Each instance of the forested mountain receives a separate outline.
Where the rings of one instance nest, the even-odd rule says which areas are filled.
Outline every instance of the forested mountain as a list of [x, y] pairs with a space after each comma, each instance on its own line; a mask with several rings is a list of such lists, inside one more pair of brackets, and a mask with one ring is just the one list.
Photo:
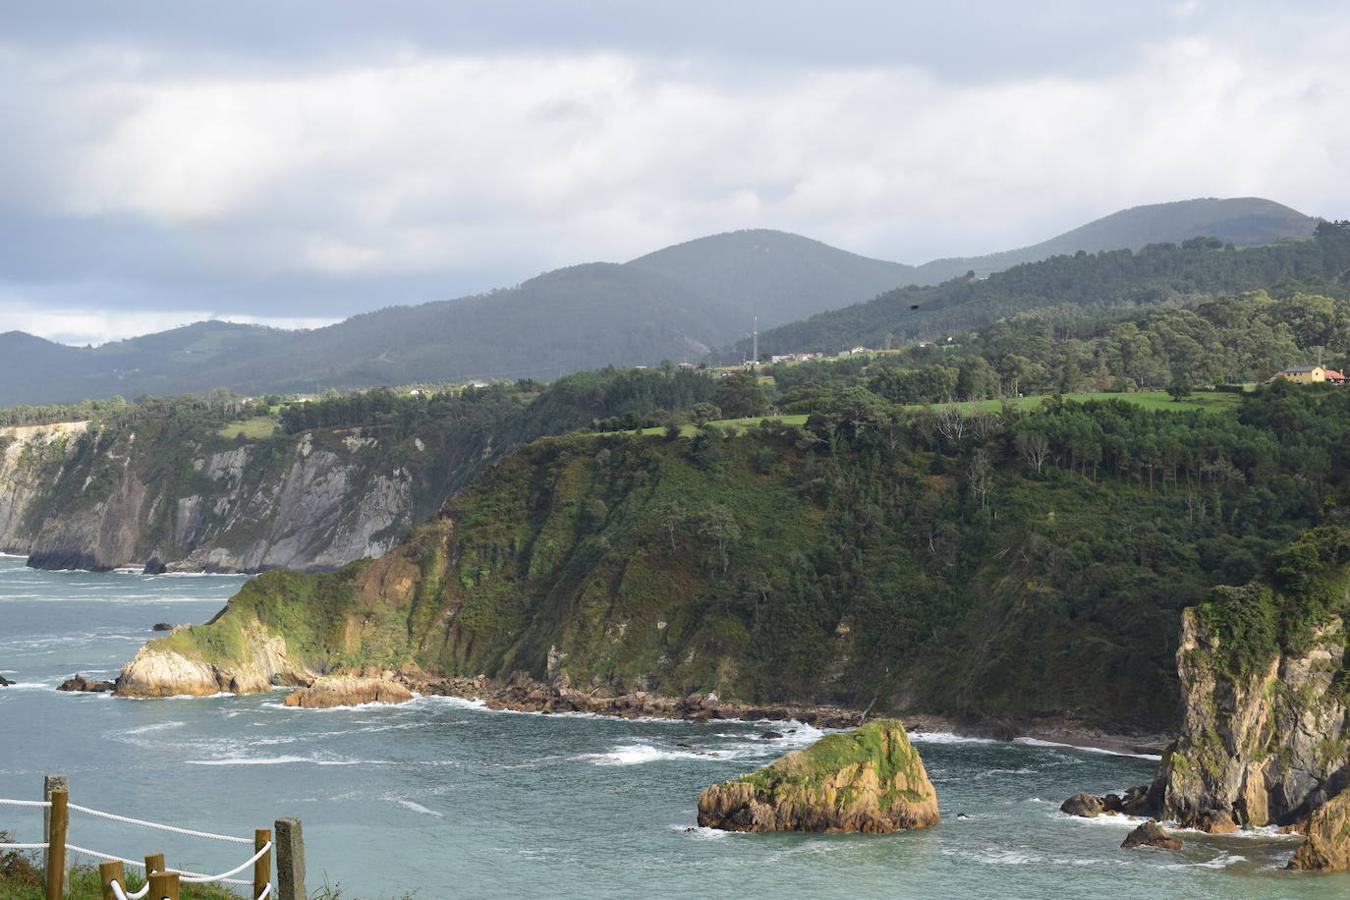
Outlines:
[[[999, 282], [1006, 297], [963, 281], [895, 291], [897, 285], [943, 277], [943, 266], [983, 270], [1061, 250], [1124, 246], [1200, 233], [1240, 244], [1307, 235], [1312, 220], [1267, 201], [1189, 201], [1126, 211], [1043, 244], [983, 261], [949, 261], [917, 268], [855, 255], [800, 236], [769, 230], [731, 232], [676, 245], [623, 264], [591, 263], [549, 272], [511, 288], [467, 298], [379, 310], [319, 330], [294, 332], [209, 321], [94, 348], [71, 348], [15, 332], [0, 335], [0, 405], [65, 402], [114, 396], [175, 395], [224, 387], [251, 394], [482, 378], [548, 377], [603, 365], [655, 364], [663, 359], [693, 360], [748, 333], [756, 316], [762, 329], [827, 310], [840, 311], [776, 333], [762, 348], [772, 352], [905, 336], [979, 324], [1020, 309], [1043, 305], [1048, 291], [1056, 302], [1094, 306], [1125, 293], [1142, 303], [1192, 287], [1234, 290], [1270, 286], [1274, 278], [1300, 275], [1265, 262], [1251, 273], [1213, 279], [1214, 260], [1173, 265], [1167, 251], [1142, 251], [1143, 266], [1127, 251], [1105, 263], [1058, 263]], [[892, 316], [896, 304], [924, 303], [923, 316]], [[854, 306], [885, 291], [875, 305]], [[1284, 259], [1282, 247], [1260, 251]], [[932, 311], [960, 307], [935, 318]]]
[[1194, 237], [1209, 237], [1238, 246], [1253, 246], [1312, 236], [1318, 220], [1278, 203], [1260, 198], [1205, 198], [1141, 206], [1119, 211], [1032, 246], [975, 257], [934, 260], [916, 268], [912, 284], [935, 284], [971, 272], [984, 275], [1059, 255], [1121, 249], [1139, 249], [1154, 243], [1179, 243]]
[[[1321, 223], [1314, 239], [1238, 249], [1214, 239], [1192, 238], [1180, 244], [1152, 244], [1138, 251], [1120, 250], [1059, 256], [984, 277], [961, 277], [936, 286], [899, 288], [866, 302], [760, 333], [761, 355], [806, 351], [836, 351], [858, 345], [880, 348], [923, 339], [938, 340], [1009, 317], [1071, 318], [1089, 314], [1116, 314], [1162, 306], [1190, 304], [1224, 294], [1294, 285], [1333, 295], [1350, 293], [1350, 224]], [[742, 341], [721, 356], [739, 359], [748, 344]]]

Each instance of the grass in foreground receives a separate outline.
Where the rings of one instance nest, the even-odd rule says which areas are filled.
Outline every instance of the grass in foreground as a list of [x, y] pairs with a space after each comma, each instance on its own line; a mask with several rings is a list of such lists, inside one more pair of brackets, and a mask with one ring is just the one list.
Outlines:
[[[46, 900], [42, 874], [35, 855], [21, 852], [0, 853], [0, 900]], [[103, 895], [97, 866], [78, 866], [71, 869], [66, 900], [102, 900]], [[242, 900], [245, 894], [235, 893], [212, 885], [182, 884], [181, 889], [181, 900]], [[341, 886], [325, 882], [323, 886], [310, 892], [310, 900], [360, 900], [360, 898], [347, 894]], [[127, 873], [129, 891], [139, 890], [145, 880], [133, 871]], [[397, 900], [413, 900], [414, 894], [403, 894]], [[0, 843], [6, 839], [4, 832], [0, 832]]]

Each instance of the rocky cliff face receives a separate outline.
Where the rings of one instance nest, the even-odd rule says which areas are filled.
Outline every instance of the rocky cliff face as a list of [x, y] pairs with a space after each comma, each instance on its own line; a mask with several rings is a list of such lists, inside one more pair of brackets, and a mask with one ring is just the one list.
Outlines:
[[917, 752], [910, 743], [900, 721], [880, 719], [849, 733], [829, 735], [805, 750], [793, 752], [755, 772], [706, 789], [698, 800], [698, 822], [702, 826], [735, 831], [797, 831], [886, 833], [935, 825], [939, 820], [937, 796]]
[[356, 559], [386, 553], [412, 524], [432, 515], [491, 456], [491, 438], [481, 433], [458, 433], [451, 429], [399, 440], [360, 430], [317, 431], [265, 439], [190, 440], [154, 424], [110, 432], [92, 431], [85, 422], [0, 430], [0, 551], [28, 554], [36, 567], [105, 569], [150, 563], [184, 571], [258, 571], [271, 568], [332, 569]]
[[1160, 816], [1213, 833], [1268, 825], [1291, 826], [1310, 836], [1293, 863], [1299, 868], [1344, 868], [1350, 861], [1350, 828], [1345, 825], [1350, 793], [1350, 635], [1345, 618], [1350, 586], [1346, 565], [1350, 534], [1343, 528], [1318, 527], [1272, 557], [1273, 580], [1216, 589], [1208, 602], [1185, 612], [1177, 657], [1183, 697], [1181, 730], [1174, 746], [1167, 753], [1149, 795]]
[[1178, 743], [1166, 758], [1155, 788], [1165, 816], [1186, 825], [1212, 831], [1241, 826], [1290, 825], [1303, 819], [1350, 782], [1350, 733], [1344, 689], [1346, 629], [1338, 616], [1315, 628], [1307, 647], [1298, 653], [1281, 653], [1237, 675], [1227, 671], [1218, 658], [1224, 641], [1204, 626], [1193, 609], [1184, 615], [1182, 643], [1177, 653], [1183, 689], [1183, 719]]

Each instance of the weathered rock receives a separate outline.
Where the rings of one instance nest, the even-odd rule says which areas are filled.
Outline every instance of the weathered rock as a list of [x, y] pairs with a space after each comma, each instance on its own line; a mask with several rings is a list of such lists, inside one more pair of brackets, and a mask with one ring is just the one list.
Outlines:
[[1214, 833], [1272, 824], [1285, 825], [1306, 817], [1322, 798], [1343, 788], [1350, 757], [1350, 725], [1345, 698], [1336, 683], [1344, 664], [1348, 636], [1341, 620], [1333, 616], [1312, 631], [1297, 653], [1283, 651], [1234, 673], [1221, 638], [1206, 628], [1196, 610], [1186, 610], [1177, 658], [1183, 694], [1183, 718], [1177, 744], [1167, 752], [1152, 790], [1161, 817]]
[[1344, 791], [1314, 811], [1300, 829], [1307, 837], [1295, 853], [1289, 865], [1291, 869], [1334, 871], [1350, 871], [1350, 791]]
[[157, 557], [153, 557], [145, 563], [142, 574], [147, 575], [157, 575], [164, 574], [167, 570], [167, 566], [163, 561]]
[[1092, 818], [1102, 814], [1105, 810], [1105, 805], [1102, 797], [1085, 793], [1078, 793], [1067, 799], [1060, 807], [1060, 811], [1069, 815], [1087, 818]]
[[794, 751], [756, 772], [708, 788], [699, 796], [698, 823], [703, 826], [734, 831], [788, 831], [885, 833], [934, 825], [939, 821], [937, 797], [919, 755], [908, 740], [902, 724], [894, 720], [877, 720], [852, 732], [828, 735], [805, 750]]
[[2, 675], [0, 675], [0, 687], [12, 686], [17, 683], [7, 679]]
[[777, 731], [769, 730], [760, 734], [759, 736], [761, 740], [776, 740], [781, 739], [784, 737], [783, 733]]
[[219, 693], [251, 694], [268, 692], [275, 685], [308, 685], [317, 675], [291, 660], [284, 639], [269, 633], [260, 623], [254, 622], [244, 629], [240, 654], [229, 663], [209, 663], [176, 650], [174, 643], [183, 630], [171, 637], [153, 640], [138, 651], [135, 657], [123, 667], [116, 681], [116, 695], [132, 697], [209, 696]]
[[1131, 831], [1122, 842], [1121, 847], [1127, 849], [1143, 846], [1147, 846], [1172, 851], [1179, 850], [1183, 845], [1182, 841], [1168, 832], [1155, 820], [1149, 820]]
[[61, 683], [57, 688], [58, 691], [99, 693], [113, 691], [115, 682], [104, 680], [90, 680], [85, 678], [77, 672], [75, 675]]
[[174, 626], [169, 623], [160, 622], [153, 625], [151, 630], [155, 632], [167, 632], [172, 631]]
[[286, 706], [306, 708], [327, 708], [375, 703], [392, 704], [407, 702], [414, 698], [408, 688], [390, 678], [336, 675], [318, 678], [308, 687], [300, 688], [288, 695], [283, 702]]

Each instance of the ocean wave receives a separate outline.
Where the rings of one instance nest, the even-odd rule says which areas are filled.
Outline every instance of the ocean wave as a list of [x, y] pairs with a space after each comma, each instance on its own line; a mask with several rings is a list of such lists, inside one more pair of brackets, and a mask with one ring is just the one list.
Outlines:
[[912, 732], [908, 734], [909, 740], [914, 743], [947, 744], [960, 744], [964, 743], [987, 744], [1004, 743], [996, 739], [977, 737], [944, 732]]
[[203, 766], [260, 766], [301, 764], [306, 765], [329, 766], [390, 765], [389, 761], [342, 758], [321, 758], [310, 756], [280, 755], [278, 756], [234, 756], [203, 760], [185, 760], [185, 764]]
[[404, 798], [393, 798], [397, 804], [417, 813], [438, 818], [444, 818], [444, 814], [428, 808], [414, 801]]
[[1222, 851], [1218, 856], [1208, 861], [1192, 863], [1171, 863], [1164, 867], [1168, 869], [1186, 869], [1193, 868], [1222, 869], [1240, 862], [1245, 862], [1247, 858], [1239, 854], [1230, 854]]
[[1160, 761], [1162, 757], [1158, 754], [1142, 753], [1057, 742], [1029, 737], [1017, 737], [1012, 742], [1023, 746], [1070, 749], [1106, 755], [1142, 759], [1152, 761]]
[[572, 757], [574, 760], [585, 761], [602, 766], [626, 766], [673, 760], [692, 760], [711, 762], [733, 758], [744, 754], [735, 750], [731, 751], [722, 751], [690, 749], [664, 749], [650, 744], [635, 743], [619, 746], [604, 752], [582, 754]]
[[186, 723], [182, 721], [168, 721], [166, 722], [153, 723], [132, 728], [122, 730], [121, 734], [127, 736], [132, 736], [167, 730], [183, 727]]
[[694, 826], [676, 823], [669, 826], [670, 830], [687, 835], [694, 839], [705, 840], [718, 840], [744, 833], [711, 828], [703, 826]]

